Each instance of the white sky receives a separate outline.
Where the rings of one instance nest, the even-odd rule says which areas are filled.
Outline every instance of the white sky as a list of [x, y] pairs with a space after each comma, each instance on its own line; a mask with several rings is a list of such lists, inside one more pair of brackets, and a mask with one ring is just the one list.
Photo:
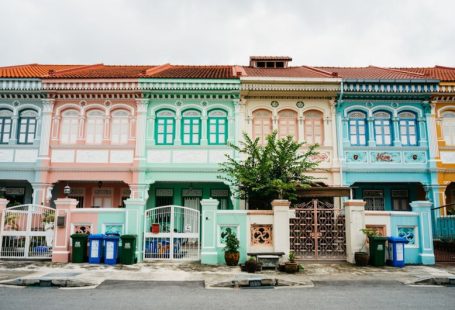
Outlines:
[[319, 65], [360, 66], [372, 64], [382, 66], [419, 66], [436, 64], [455, 67], [455, 1], [451, 0], [333, 0], [296, 0], [254, 1], [180, 0], [0, 0], [0, 66], [31, 63], [89, 64], [94, 63], [117, 64], [160, 64], [168, 62], [175, 64], [231, 64], [248, 65], [249, 55], [285, 55], [293, 57], [293, 65]]

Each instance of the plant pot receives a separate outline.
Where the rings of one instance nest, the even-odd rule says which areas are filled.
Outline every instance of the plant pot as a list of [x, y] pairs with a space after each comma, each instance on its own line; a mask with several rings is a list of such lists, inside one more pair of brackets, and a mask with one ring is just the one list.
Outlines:
[[369, 258], [369, 254], [366, 252], [355, 252], [354, 259], [355, 257], [355, 264], [358, 266], [367, 266], [368, 264]]
[[256, 260], [247, 260], [245, 263], [245, 270], [249, 273], [255, 273], [257, 271], [258, 267], [258, 262], [257, 264]]
[[299, 268], [299, 264], [295, 262], [286, 262], [284, 268], [287, 273], [294, 273], [298, 272]]
[[225, 260], [227, 265], [230, 266], [237, 266], [240, 257], [240, 253], [238, 252], [225, 252]]

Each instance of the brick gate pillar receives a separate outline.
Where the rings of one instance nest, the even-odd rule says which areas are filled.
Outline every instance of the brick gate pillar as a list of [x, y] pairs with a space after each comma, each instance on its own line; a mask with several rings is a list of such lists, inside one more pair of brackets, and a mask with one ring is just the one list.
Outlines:
[[204, 264], [215, 265], [218, 263], [217, 252], [217, 234], [216, 230], [217, 224], [217, 209], [219, 202], [218, 200], [210, 198], [211, 199], [203, 199], [200, 201], [202, 213], [200, 226], [202, 230], [201, 257], [201, 263]]
[[55, 227], [54, 234], [54, 244], [52, 254], [52, 262], [67, 263], [70, 261], [70, 246], [71, 215], [71, 211], [75, 209], [78, 203], [77, 199], [67, 198], [61, 198], [54, 201], [56, 208], [55, 214], [56, 218], [60, 217], [64, 217], [64, 225], [60, 227]]
[[273, 200], [271, 203], [273, 210], [274, 217], [273, 218], [273, 236], [274, 252], [284, 252], [286, 258], [289, 254], [290, 250], [290, 220], [291, 216], [289, 207], [290, 207], [291, 202], [287, 200]]
[[344, 202], [345, 216], [346, 243], [346, 249], [347, 261], [350, 263], [355, 263], [354, 257], [354, 253], [360, 250], [364, 244], [366, 236], [364, 234], [361, 230], [365, 228], [365, 208], [366, 202], [362, 200], [348, 200]]
[[432, 202], [428, 201], [414, 201], [410, 203], [413, 212], [417, 212], [419, 216], [418, 235], [419, 247], [420, 251], [419, 255], [420, 259], [420, 263], [426, 265], [435, 265], [435, 260], [433, 242], [432, 215]]

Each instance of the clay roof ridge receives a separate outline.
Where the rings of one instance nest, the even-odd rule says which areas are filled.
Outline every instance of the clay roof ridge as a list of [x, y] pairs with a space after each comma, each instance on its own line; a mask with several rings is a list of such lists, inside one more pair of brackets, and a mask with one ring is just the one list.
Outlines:
[[435, 65], [434, 68], [447, 69], [451, 70], [455, 70], [455, 67], [442, 66], [440, 65]]
[[338, 75], [338, 73], [334, 71], [328, 71], [318, 68], [310, 66], [307, 66], [305, 65], [301, 67], [303, 67], [316, 72], [321, 73], [328, 76], [333, 77], [337, 77]]
[[161, 65], [147, 69], [144, 73], [146, 75], [152, 75], [166, 70], [172, 67], [173, 66], [169, 63], [168, 63]]
[[387, 71], [391, 71], [401, 73], [417, 76], [422, 77], [426, 76], [425, 74], [421, 73], [408, 71], [400, 69], [384, 67], [382, 67], [370, 65], [369, 67], [380, 69]]
[[77, 71], [91, 69], [103, 66], [105, 65], [101, 63], [100, 64], [86, 65], [77, 66], [77, 67], [60, 70], [49, 70], [48, 77], [52, 77], [57, 75], [64, 74]]

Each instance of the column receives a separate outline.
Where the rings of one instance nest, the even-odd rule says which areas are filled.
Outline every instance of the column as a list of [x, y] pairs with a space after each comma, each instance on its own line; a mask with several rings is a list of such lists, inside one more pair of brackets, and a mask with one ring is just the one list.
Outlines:
[[17, 111], [13, 112], [15, 113], [12, 117], [11, 133], [9, 143], [11, 145], [15, 145], [17, 144], [18, 126], [18, 118]]
[[374, 117], [369, 117], [367, 118], [368, 124], [368, 146], [373, 147], [377, 146], [376, 145], [375, 140], [374, 123]]
[[137, 108], [137, 112], [136, 116], [137, 120], [136, 125], [136, 141], [135, 156], [135, 160], [145, 160], [145, 133], [147, 126], [146, 122], [147, 110], [148, 99], [136, 99]]
[[178, 146], [181, 145], [181, 138], [182, 134], [181, 127], [181, 118], [180, 111], [176, 111], [176, 115], [175, 130], [175, 136], [174, 145]]
[[[438, 157], [439, 159], [438, 144], [439, 138], [437, 134], [436, 115], [435, 107], [436, 103], [431, 103], [430, 106], [430, 113], [426, 113], [426, 118], [428, 135], [429, 149], [430, 162], [434, 166], [436, 165], [433, 163]], [[421, 124], [419, 120], [419, 125]]]
[[[337, 129], [336, 131], [337, 126], [336, 109], [335, 103], [333, 100], [330, 102], [331, 122], [331, 133], [330, 131], [331, 138], [331, 142], [330, 146], [332, 147], [332, 166], [337, 167], [339, 166], [338, 150], [337, 141], [338, 141], [337, 134]], [[334, 182], [332, 185], [339, 184]]]
[[64, 219], [64, 225], [60, 227], [55, 227], [54, 236], [54, 243], [52, 255], [52, 262], [64, 263], [68, 263], [70, 260], [70, 254], [71, 242], [70, 237], [71, 231], [71, 211], [75, 209], [78, 203], [77, 199], [65, 198], [62, 198], [55, 200], [56, 209], [55, 214], [56, 218], [63, 217]]
[[344, 202], [345, 216], [346, 243], [346, 247], [347, 261], [350, 263], [355, 263], [354, 257], [355, 253], [361, 250], [364, 245], [366, 238], [365, 234], [360, 230], [365, 228], [365, 206], [366, 202], [362, 200], [348, 200]]
[[43, 106], [41, 118], [41, 134], [40, 138], [39, 157], [41, 160], [45, 159], [49, 159], [49, 147], [51, 136], [52, 114], [55, 99], [42, 99], [42, 106]]
[[290, 250], [290, 221], [289, 223], [290, 216], [290, 211], [289, 209], [291, 202], [287, 200], [273, 200], [271, 203], [274, 215], [273, 222], [273, 235], [274, 252], [283, 252], [285, 253], [284, 257], [287, 258], [289, 254]]
[[392, 116], [393, 130], [392, 134], [393, 136], [393, 145], [396, 146], [401, 146], [400, 133], [399, 122], [399, 118], [394, 116], [393, 118]]
[[202, 230], [201, 255], [201, 263], [211, 265], [217, 265], [218, 261], [217, 255], [218, 256], [216, 247], [217, 245], [217, 234], [216, 230], [217, 218], [217, 208], [219, 203], [218, 200], [210, 198], [211, 199], [202, 199], [200, 203], [202, 212], [201, 220], [201, 224], [200, 226]]
[[201, 145], [205, 145], [204, 146], [208, 144], [207, 131], [208, 130], [207, 125], [207, 111], [205, 110], [202, 111], [201, 120], [201, 131], [202, 129], [201, 136]]
[[418, 227], [419, 255], [419, 262], [424, 265], [435, 265], [435, 259], [433, 245], [433, 233], [432, 226], [431, 213], [432, 203], [429, 201], [414, 201], [410, 203], [413, 212], [417, 212], [419, 216], [418, 223], [419, 223]]

